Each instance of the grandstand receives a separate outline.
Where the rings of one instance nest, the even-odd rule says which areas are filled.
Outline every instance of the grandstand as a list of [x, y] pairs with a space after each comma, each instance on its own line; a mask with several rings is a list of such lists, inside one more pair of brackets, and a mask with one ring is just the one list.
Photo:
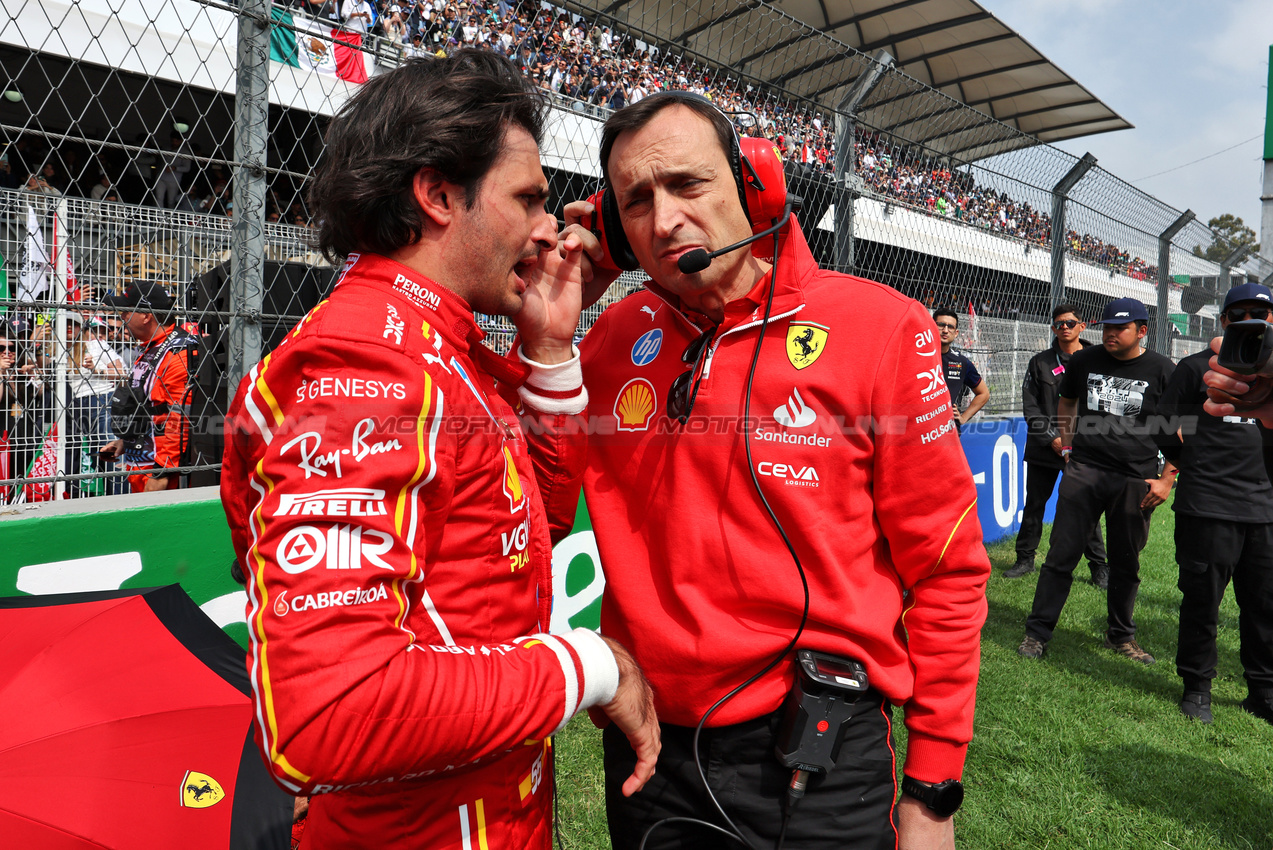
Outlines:
[[[416, 4], [376, 3], [378, 19], [366, 34], [344, 28], [332, 0], [247, 1], [243, 12], [219, 0], [43, 0], [0, 15], [0, 65], [5, 86], [0, 125], [10, 175], [0, 174], [0, 246], [12, 291], [0, 304], [14, 311], [57, 307], [57, 300], [20, 304], [16, 298], [29, 206], [47, 234], [57, 228], [88, 300], [139, 277], [163, 281], [213, 343], [207, 392], [222, 400], [246, 358], [226, 328], [244, 313], [230, 293], [235, 246], [256, 245], [266, 297], [258, 305], [266, 342], [317, 299], [332, 272], [308, 247], [304, 183], [321, 153], [325, 123], [365, 75], [381, 74], [402, 62], [471, 44], [507, 54], [544, 90], [553, 107], [543, 157], [557, 207], [597, 188], [600, 127], [610, 111], [660, 88], [697, 90], [734, 114], [740, 133], [770, 138], [785, 158], [789, 186], [805, 200], [800, 215], [820, 263], [887, 282], [930, 306], [950, 306], [966, 315], [962, 345], [989, 377], [994, 415], [1018, 412], [1017, 386], [1025, 360], [1047, 340], [1046, 316], [1058, 296], [1096, 313], [1107, 300], [1132, 294], [1149, 304], [1155, 322], [1172, 320], [1171, 355], [1194, 351], [1214, 332], [1214, 292], [1240, 275], [1191, 254], [1216, 239], [1204, 226], [1190, 224], [1164, 250], [1157, 238], [1180, 213], [1096, 167], [1062, 198], [1066, 232], [1053, 240], [1057, 184], [1076, 161], [1047, 142], [1129, 127], [1125, 121], [972, 0], [871, 3], [734, 2], [704, 6], [649, 0], [594, 4], [572, 0], [429, 0]], [[244, 153], [247, 124], [235, 92], [248, 90], [254, 75], [262, 87], [263, 151]], [[177, 203], [158, 209], [152, 190], [159, 173], [176, 158], [189, 164]], [[259, 205], [236, 209], [244, 200], [247, 173], [260, 182]], [[1159, 280], [1166, 280], [1165, 315], [1158, 316]], [[66, 270], [54, 263], [53, 281], [65, 289]], [[507, 324], [490, 324], [498, 339], [507, 339]], [[617, 288], [611, 299], [639, 284], [635, 277]], [[27, 180], [46, 175], [49, 190]]]

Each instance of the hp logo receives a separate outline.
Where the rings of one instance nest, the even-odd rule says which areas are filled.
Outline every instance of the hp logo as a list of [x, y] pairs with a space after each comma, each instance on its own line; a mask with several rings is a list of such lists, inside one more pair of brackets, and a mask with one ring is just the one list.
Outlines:
[[655, 359], [660, 352], [663, 338], [663, 330], [655, 328], [642, 335], [635, 343], [631, 352], [631, 359], [634, 365], [639, 366], [647, 365]]

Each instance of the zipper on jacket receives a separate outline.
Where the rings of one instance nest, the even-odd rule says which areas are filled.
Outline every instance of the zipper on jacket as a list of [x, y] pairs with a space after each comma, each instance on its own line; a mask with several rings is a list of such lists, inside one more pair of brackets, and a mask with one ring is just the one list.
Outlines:
[[[764, 319], [760, 319], [733, 327], [714, 339], [710, 345], [705, 358], [704, 366], [700, 381], [706, 381], [710, 374], [712, 361], [717, 347], [726, 336], [756, 327], [764, 323]], [[784, 318], [790, 317], [801, 311], [805, 305], [802, 304], [791, 310], [777, 315], [770, 316], [768, 322], [772, 323]]]

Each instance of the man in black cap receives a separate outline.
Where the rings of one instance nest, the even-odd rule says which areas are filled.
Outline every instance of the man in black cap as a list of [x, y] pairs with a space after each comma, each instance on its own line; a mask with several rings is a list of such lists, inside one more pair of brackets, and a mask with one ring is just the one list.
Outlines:
[[[1202, 380], [1212, 353], [1209, 348], [1181, 360], [1158, 405], [1162, 415], [1179, 417], [1180, 433], [1164, 434], [1160, 449], [1182, 472], [1174, 501], [1176, 557], [1179, 568], [1178, 586], [1182, 593], [1176, 665], [1183, 684], [1180, 712], [1203, 723], [1211, 723], [1211, 683], [1216, 671], [1218, 610], [1231, 578], [1239, 608], [1240, 657], [1249, 692], [1242, 708], [1273, 724], [1273, 489], [1263, 459], [1268, 433], [1252, 418], [1235, 415], [1216, 417], [1205, 414], [1206, 387]], [[1273, 293], [1264, 285], [1249, 283], [1229, 289], [1222, 308], [1221, 325], [1249, 319], [1269, 320], [1273, 309]]]
[[[1072, 356], [1090, 344], [1079, 337], [1086, 328], [1076, 305], [1067, 303], [1059, 305], [1052, 310], [1054, 341], [1049, 348], [1034, 355], [1029, 362], [1022, 387], [1023, 414], [1027, 424], [1026, 446], [1024, 456], [1027, 465], [1025, 504], [1016, 541], [1017, 560], [1014, 566], [1004, 571], [1005, 578], [1017, 578], [1035, 571], [1035, 553], [1041, 538], [1045, 508], [1064, 466], [1061, 456], [1063, 445], [1057, 427], [1058, 389]], [[1100, 526], [1096, 523], [1084, 551], [1091, 571], [1092, 583], [1104, 590], [1108, 585], [1109, 571]]]
[[196, 336], [176, 326], [173, 311], [174, 303], [161, 284], [154, 281], [136, 281], [129, 283], [123, 295], [108, 294], [102, 303], [120, 310], [125, 329], [141, 346], [129, 375], [115, 391], [111, 404], [112, 430], [119, 436], [100, 451], [106, 458], [119, 459], [129, 474], [130, 487], [134, 493], [178, 488], [179, 477], [169, 470], [182, 466], [182, 456], [189, 451], [191, 435], [189, 411], [194, 389], [194, 363], [202, 345]]
[[1109, 302], [1102, 317], [1104, 343], [1073, 354], [1059, 388], [1058, 430], [1067, 467], [1061, 483], [1053, 532], [1018, 655], [1039, 659], [1053, 634], [1070, 589], [1074, 570], [1100, 513], [1106, 513], [1110, 575], [1107, 596], [1108, 629], [1103, 646], [1139, 663], [1152, 664], [1156, 660], [1136, 643], [1133, 611], [1139, 584], [1139, 553], [1147, 541], [1151, 512], [1169, 497], [1176, 470], [1171, 462], [1157, 475], [1158, 448], [1154, 433], [1163, 428], [1155, 409], [1175, 366], [1167, 356], [1141, 349], [1140, 342], [1146, 336], [1148, 316], [1144, 304], [1130, 297]]

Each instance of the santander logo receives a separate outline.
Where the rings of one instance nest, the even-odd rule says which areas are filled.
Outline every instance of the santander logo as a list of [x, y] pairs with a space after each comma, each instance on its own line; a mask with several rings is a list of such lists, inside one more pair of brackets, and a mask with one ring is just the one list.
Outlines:
[[781, 406], [774, 410], [773, 415], [776, 421], [783, 426], [794, 428], [802, 428], [811, 424], [817, 419], [815, 411], [806, 405], [800, 395], [798, 389], [793, 389], [792, 393], [785, 405]]

